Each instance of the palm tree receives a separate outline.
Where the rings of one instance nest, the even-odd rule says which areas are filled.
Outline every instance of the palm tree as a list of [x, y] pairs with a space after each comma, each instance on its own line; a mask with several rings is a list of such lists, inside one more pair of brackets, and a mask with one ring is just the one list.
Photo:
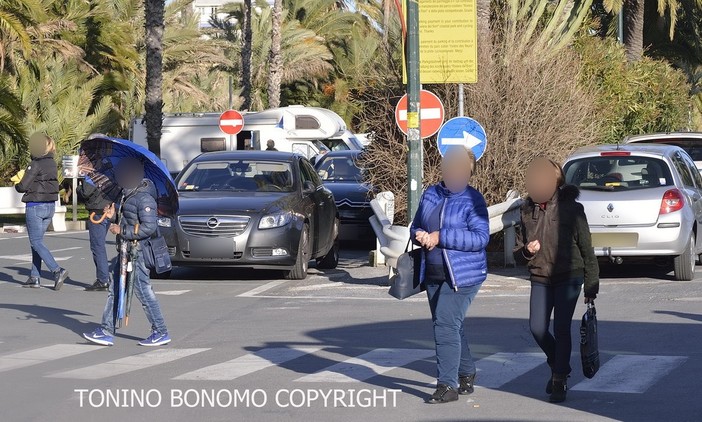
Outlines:
[[623, 4], [619, 7], [624, 16], [624, 27], [623, 42], [625, 47], [627, 60], [631, 62], [639, 60], [643, 55], [644, 47], [643, 43], [644, 29], [644, 0], [623, 0]]
[[282, 75], [281, 45], [282, 35], [282, 0], [274, 0], [271, 17], [271, 44], [269, 56], [268, 98], [268, 102], [269, 108], [276, 108], [280, 106], [280, 91]]
[[163, 109], [162, 83], [163, 79], [163, 44], [165, 0], [144, 0], [145, 28], [146, 66], [145, 91], [145, 123], [147, 135], [147, 143], [149, 148], [155, 155], [160, 156], [160, 142], [162, 125]]
[[5, 70], [7, 55], [11, 55], [14, 48], [18, 49], [22, 56], [26, 58], [29, 54], [32, 48], [32, 42], [28, 28], [35, 24], [37, 19], [43, 17], [43, 6], [40, 0], [3, 0], [0, 4], [0, 72]]
[[252, 52], [252, 0], [244, 0], [244, 8], [243, 43], [241, 53], [241, 96], [243, 100], [241, 107], [244, 110], [249, 110], [251, 107], [251, 99], [252, 83], [251, 74]]
[[25, 112], [20, 99], [16, 94], [6, 76], [0, 76], [0, 151], [4, 156], [11, 147], [21, 145], [24, 143], [26, 133], [23, 122]]

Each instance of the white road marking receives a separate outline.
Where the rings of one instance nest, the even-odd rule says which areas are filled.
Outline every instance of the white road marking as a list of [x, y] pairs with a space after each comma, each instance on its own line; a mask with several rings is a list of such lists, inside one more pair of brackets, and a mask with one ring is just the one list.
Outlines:
[[644, 393], [656, 382], [686, 361], [688, 357], [680, 356], [621, 355], [617, 355], [605, 363], [600, 369], [593, 379], [584, 379], [570, 390], [599, 392], [622, 393]]
[[321, 349], [321, 347], [305, 347], [301, 348], [268, 348], [236, 358], [232, 360], [218, 364], [205, 367], [179, 376], [173, 379], [182, 380], [223, 380], [230, 381], [235, 379], [272, 366], [276, 366], [286, 362], [315, 352]]
[[476, 382], [476, 386], [488, 388], [498, 388], [541, 365], [546, 363], [546, 359], [544, 353], [497, 353], [486, 357], [476, 362], [476, 366], [478, 371]]
[[274, 288], [280, 285], [285, 283], [287, 281], [281, 280], [277, 281], [273, 281], [253, 289], [244, 293], [238, 295], [237, 297], [261, 297], [256, 295]]
[[[322, 300], [326, 301], [345, 300], [361, 300], [382, 301], [401, 302], [397, 299], [389, 296], [387, 297], [364, 297], [342, 296], [301, 296], [283, 295], [279, 296], [273, 295], [250, 295], [245, 294], [237, 296], [239, 297], [265, 298], [270, 299], [286, 299], [291, 300], [295, 299], [300, 300]], [[428, 299], [422, 294], [419, 294], [414, 297], [412, 297], [400, 301], [405, 303], [410, 302], [424, 302]]]
[[105, 348], [101, 346], [78, 344], [56, 344], [53, 345], [27, 351], [7, 355], [0, 357], [0, 372], [26, 367], [80, 354]]
[[[0, 259], [14, 260], [19, 261], [32, 262], [32, 254], [19, 254], [17, 255], [4, 255], [0, 256]], [[52, 254], [68, 251], [82, 249], [82, 247], [70, 247], [66, 248], [51, 250]], [[72, 258], [72, 256], [67, 257], [55, 257], [55, 261], [64, 261], [68, 260]]]
[[[54, 232], [46, 233], [45, 232], [45, 236], [56, 236], [69, 235], [73, 235], [77, 233], [85, 232], [88, 230], [81, 230], [79, 231]], [[6, 240], [19, 239], [24, 239], [28, 238], [28, 235], [24, 234], [26, 235], [18, 236], [10, 236], [8, 237], [0, 236], [0, 241]]]
[[431, 349], [410, 349], [383, 348], [376, 349], [356, 357], [351, 358], [333, 365], [319, 372], [307, 375], [297, 379], [294, 381], [301, 382], [323, 382], [344, 383], [362, 381], [375, 376], [383, 374], [387, 372], [415, 361], [435, 356], [435, 351]]
[[161, 295], [172, 296], [181, 295], [189, 292], [192, 290], [173, 290], [169, 291], [157, 291], [154, 293]]
[[[13, 260], [15, 261], [30, 262], [32, 261], [32, 255], [30, 254], [24, 254], [20, 255], [8, 255], [0, 256], [0, 259]], [[72, 258], [72, 256], [67, 256], [69, 257], [54, 257], [55, 261], [59, 262], [64, 261], [66, 261]]]
[[120, 375], [158, 365], [167, 363], [199, 353], [209, 350], [209, 348], [175, 349], [164, 348], [141, 354], [127, 357], [95, 365], [49, 375], [46, 377], [53, 378], [86, 379], [95, 380]]

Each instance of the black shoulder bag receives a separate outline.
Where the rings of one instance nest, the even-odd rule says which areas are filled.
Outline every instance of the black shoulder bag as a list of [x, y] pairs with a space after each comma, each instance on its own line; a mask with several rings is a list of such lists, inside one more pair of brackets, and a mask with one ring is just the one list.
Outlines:
[[592, 379], [599, 369], [600, 365], [598, 343], [597, 324], [596, 309], [593, 303], [588, 303], [587, 310], [583, 316], [580, 329], [580, 349], [583, 372], [584, 376]]
[[415, 249], [411, 248], [411, 240], [410, 240], [403, 254], [398, 257], [395, 273], [390, 279], [390, 288], [388, 292], [391, 296], [401, 300], [419, 293], [425, 289], [420, 280], [421, 257], [422, 249]]
[[172, 264], [165, 239], [157, 229], [156, 236], [146, 239], [141, 241], [144, 263], [147, 268], [154, 271], [158, 274], [166, 273], [172, 269]]

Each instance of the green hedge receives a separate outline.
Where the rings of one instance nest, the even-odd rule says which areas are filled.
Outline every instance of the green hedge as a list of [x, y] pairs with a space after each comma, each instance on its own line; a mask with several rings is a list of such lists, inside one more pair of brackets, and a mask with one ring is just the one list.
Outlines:
[[598, 94], [596, 100], [600, 115], [603, 141], [609, 143], [616, 143], [628, 135], [635, 134], [684, 130], [688, 124], [690, 102], [689, 87], [683, 72], [675, 69], [666, 62], [645, 57], [639, 61], [632, 63], [626, 61], [624, 49], [615, 42], [592, 37], [583, 37], [576, 42], [575, 47], [582, 59], [582, 68], [581, 83], [592, 86]]

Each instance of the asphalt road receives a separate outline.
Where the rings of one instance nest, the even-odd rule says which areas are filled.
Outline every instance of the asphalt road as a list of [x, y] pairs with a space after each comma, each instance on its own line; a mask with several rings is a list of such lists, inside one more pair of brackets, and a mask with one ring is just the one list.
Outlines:
[[[600, 325], [601, 370], [593, 380], [585, 380], [580, 371], [579, 354], [573, 353], [569, 400], [561, 405], [548, 404], [543, 390], [549, 371], [529, 332], [527, 322], [529, 285], [522, 270], [494, 270], [469, 311], [468, 332], [479, 370], [476, 393], [441, 407], [423, 404], [423, 399], [433, 391], [435, 369], [432, 333], [428, 307], [423, 296], [397, 302], [386, 294], [385, 269], [366, 266], [366, 251], [345, 249], [339, 269], [322, 273], [312, 268], [307, 281], [280, 281], [276, 273], [213, 268], [175, 269], [172, 280], [154, 282], [173, 342], [164, 348], [141, 348], [135, 343], [150, 333], [140, 307], [133, 307], [129, 326], [119, 331], [114, 347], [90, 346], [79, 336], [99, 322], [106, 294], [82, 291], [95, 277], [85, 232], [50, 234], [46, 243], [72, 275], [60, 293], [52, 290], [50, 279], [43, 279], [45, 289], [25, 289], [18, 287], [28, 276], [29, 245], [25, 235], [0, 235], [0, 405], [3, 421], [122, 421], [126, 420], [181, 421], [547, 421], [701, 421], [700, 380], [702, 373], [702, 274], [694, 282], [678, 282], [648, 266], [623, 266], [604, 274], [597, 306]], [[585, 308], [581, 303], [576, 312], [581, 315]]]

